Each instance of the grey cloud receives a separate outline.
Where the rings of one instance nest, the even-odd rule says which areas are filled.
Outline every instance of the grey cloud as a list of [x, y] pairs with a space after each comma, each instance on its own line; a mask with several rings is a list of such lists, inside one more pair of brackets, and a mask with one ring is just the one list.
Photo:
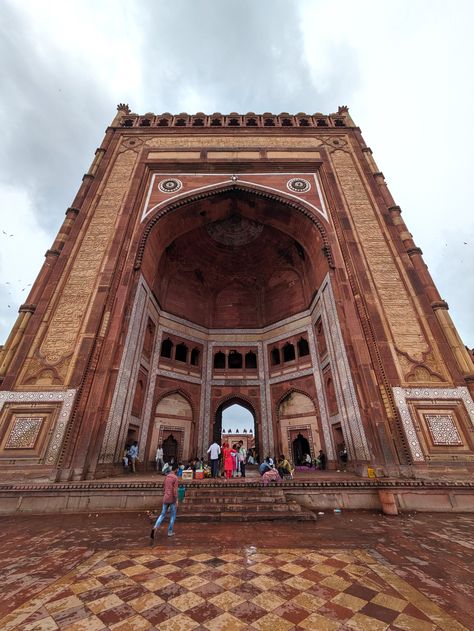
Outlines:
[[4, 125], [4, 135], [0, 158], [0, 177], [4, 183], [25, 189], [33, 196], [35, 211], [42, 226], [54, 232], [59, 226], [66, 208], [71, 202], [81, 182], [81, 176], [88, 167], [94, 152], [113, 113], [100, 87], [95, 80], [93, 69], [73, 60], [65, 51], [55, 49], [54, 44], [45, 40], [36, 41], [26, 19], [12, 3], [3, 3], [0, 27], [0, 73], [2, 88], [0, 111]]
[[334, 111], [340, 100], [345, 101], [357, 82], [358, 72], [353, 51], [346, 45], [337, 46], [333, 51], [334, 69], [330, 83], [323, 88], [312, 84], [309, 65], [305, 58], [297, 3], [284, 0], [264, 0], [257, 2], [246, 0], [216, 3], [211, 0], [199, 0], [191, 2], [180, 0], [171, 4], [148, 2], [142, 12], [144, 40], [143, 59], [145, 80], [148, 84], [147, 95], [154, 102], [155, 110], [181, 111], [187, 90], [192, 89], [201, 96], [209, 111], [265, 112]]
[[[70, 204], [114, 111], [116, 101], [128, 100], [133, 109], [180, 112], [188, 107], [188, 93], [194, 91], [203, 111], [333, 111], [354, 87], [358, 75], [351, 50], [343, 45], [334, 50], [334, 81], [323, 90], [311, 83], [309, 66], [305, 60], [297, 4], [282, 0], [214, 2], [209, 0], [166, 2], [144, 0], [131, 15], [143, 36], [142, 65], [136, 70], [144, 77], [141, 95], [131, 93], [124, 75], [123, 93], [112, 95], [98, 84], [94, 67], [43, 38], [39, 43], [31, 28], [35, 16], [22, 14], [13, 2], [3, 4], [0, 31], [0, 72], [2, 91], [0, 110], [5, 126], [0, 158], [0, 177], [3, 182], [27, 190], [33, 198], [34, 210], [42, 226], [53, 234], [60, 225], [65, 208]], [[116, 2], [116, 11], [126, 6]]]

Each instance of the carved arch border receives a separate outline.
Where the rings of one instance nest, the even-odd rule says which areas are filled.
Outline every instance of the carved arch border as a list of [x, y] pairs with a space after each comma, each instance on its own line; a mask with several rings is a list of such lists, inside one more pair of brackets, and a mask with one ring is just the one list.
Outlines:
[[281, 395], [275, 403], [275, 407], [276, 417], [280, 423], [280, 418], [279, 409], [282, 402], [290, 395], [294, 393], [298, 393], [303, 395], [309, 398], [313, 404], [315, 411], [318, 412], [319, 410], [319, 405], [312, 396], [303, 390], [299, 388], [295, 387], [291, 387], [282, 395]]
[[308, 209], [304, 206], [304, 202], [298, 203], [289, 199], [282, 194], [269, 193], [253, 186], [235, 183], [218, 186], [211, 190], [187, 196], [170, 203], [150, 218], [143, 229], [141, 237], [138, 246], [133, 269], [137, 270], [141, 267], [147, 242], [152, 230], [157, 223], [169, 213], [182, 207], [201, 200], [206, 199], [231, 191], [239, 191], [252, 194], [257, 197], [274, 201], [294, 210], [296, 210], [313, 223], [320, 234], [323, 242], [324, 253], [327, 259], [330, 268], [334, 269], [335, 265], [329, 238], [326, 229], [320, 220]]
[[195, 415], [196, 413], [195, 406], [190, 395], [183, 389], [178, 387], [179, 388], [174, 388], [156, 397], [153, 406], [153, 417], [156, 417], [156, 408], [160, 402], [165, 398], [173, 394], [178, 394], [184, 397], [189, 404], [191, 408], [192, 414], [192, 422], [195, 422]]
[[[194, 434], [197, 423], [196, 422], [196, 411], [191, 396], [184, 390], [178, 387], [170, 390], [159, 395], [155, 400], [152, 409], [152, 426], [154, 427], [157, 414], [156, 411], [158, 404], [166, 398], [174, 394], [178, 394], [183, 397], [190, 406], [192, 415], [190, 419], [191, 429], [190, 441]], [[162, 420], [167, 424], [160, 423], [159, 438], [159, 443], [163, 441], [163, 431], [173, 431], [183, 433], [183, 439], [184, 437], [184, 432], [182, 427], [172, 425], [174, 418], [170, 416]], [[183, 442], [178, 442], [178, 461], [182, 461], [184, 446]], [[151, 439], [154, 429], [152, 428], [151, 433], [149, 430], [149, 438], [147, 438], [147, 442]], [[181, 417], [175, 415], [176, 419]]]

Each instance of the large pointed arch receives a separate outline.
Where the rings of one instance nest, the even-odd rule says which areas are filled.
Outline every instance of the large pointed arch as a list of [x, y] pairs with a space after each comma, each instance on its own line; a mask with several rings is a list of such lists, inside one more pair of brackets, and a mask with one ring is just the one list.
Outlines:
[[143, 259], [148, 239], [153, 229], [165, 216], [174, 211], [195, 202], [209, 199], [230, 192], [242, 192], [260, 198], [276, 202], [288, 208], [295, 210], [310, 221], [316, 228], [321, 236], [324, 252], [330, 268], [335, 268], [329, 236], [326, 228], [314, 212], [305, 206], [304, 202], [298, 203], [282, 194], [271, 193], [249, 185], [236, 182], [237, 183], [227, 184], [209, 190], [196, 193], [190, 195], [171, 202], [161, 209], [148, 220], [142, 230], [137, 249], [134, 266], [135, 270], [140, 269]]

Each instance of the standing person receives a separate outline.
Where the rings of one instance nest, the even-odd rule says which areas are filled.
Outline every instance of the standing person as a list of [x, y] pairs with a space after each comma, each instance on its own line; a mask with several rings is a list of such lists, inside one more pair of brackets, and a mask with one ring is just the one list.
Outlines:
[[163, 453], [163, 449], [161, 444], [159, 444], [157, 449], [155, 458], [156, 464], [156, 470], [157, 472], [161, 471], [164, 465]]
[[321, 470], [325, 470], [326, 468], [326, 456], [323, 450], [319, 450], [319, 458], [318, 456], [319, 463], [319, 467]]
[[219, 456], [221, 452], [221, 449], [218, 443], [215, 440], [210, 446], [207, 452], [210, 456], [211, 464], [212, 478], [218, 478], [219, 462]]
[[231, 453], [232, 459], [232, 477], [238, 477], [239, 471], [239, 466], [240, 464], [238, 454], [238, 446], [237, 444], [233, 444]]
[[136, 464], [138, 460], [139, 451], [138, 442], [134, 441], [130, 447], [129, 452], [129, 456], [131, 465], [131, 469], [132, 473], [136, 473]]
[[230, 479], [232, 477], [233, 465], [233, 458], [232, 454], [236, 455], [235, 454], [235, 450], [229, 447], [228, 443], [224, 443], [222, 452], [224, 461], [224, 471], [226, 479]]
[[154, 526], [151, 531], [150, 538], [153, 540], [155, 536], [155, 532], [159, 527], [163, 521], [169, 508], [170, 510], [170, 519], [168, 529], [168, 536], [174, 536], [174, 532], [173, 530], [177, 512], [178, 492], [178, 478], [176, 475], [176, 466], [173, 462], [170, 472], [166, 476], [163, 486], [163, 504], [161, 513], [157, 519]]
[[245, 469], [247, 457], [247, 451], [243, 444], [243, 440], [239, 441], [239, 446], [238, 455], [240, 463], [240, 467], [241, 477], [245, 477]]

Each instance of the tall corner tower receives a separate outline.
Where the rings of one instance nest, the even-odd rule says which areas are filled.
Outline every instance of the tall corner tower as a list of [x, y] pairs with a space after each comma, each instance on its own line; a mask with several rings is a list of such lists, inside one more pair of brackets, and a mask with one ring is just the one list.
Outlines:
[[348, 451], [348, 468], [362, 476], [370, 465], [387, 475], [423, 476], [474, 470], [474, 365], [450, 318], [448, 310], [366, 144], [345, 106], [333, 114], [156, 114], [137, 115], [121, 104], [80, 188], [0, 356], [0, 478], [68, 480], [100, 477], [120, 472], [123, 447], [132, 440], [138, 440], [143, 468], [151, 467], [158, 444], [179, 460], [205, 455], [210, 441], [222, 437], [222, 413], [235, 402], [248, 410], [254, 418], [255, 448], [260, 457], [283, 453], [296, 463], [308, 453], [314, 458], [323, 449], [330, 468], [339, 468], [341, 451]]

